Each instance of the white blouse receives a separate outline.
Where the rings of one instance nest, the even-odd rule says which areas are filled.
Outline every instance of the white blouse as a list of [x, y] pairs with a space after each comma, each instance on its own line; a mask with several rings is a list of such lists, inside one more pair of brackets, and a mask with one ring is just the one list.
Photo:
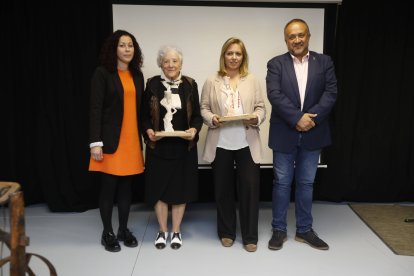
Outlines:
[[[220, 133], [218, 142], [217, 147], [219, 147], [228, 150], [238, 150], [248, 146], [245, 129], [242, 121], [231, 121], [223, 124], [220, 128]], [[243, 107], [241, 103], [240, 94], [237, 88], [234, 91], [229, 84], [229, 79], [227, 76], [223, 76], [224, 83], [221, 87], [221, 98], [224, 104], [225, 109], [223, 113], [226, 116], [243, 115]]]

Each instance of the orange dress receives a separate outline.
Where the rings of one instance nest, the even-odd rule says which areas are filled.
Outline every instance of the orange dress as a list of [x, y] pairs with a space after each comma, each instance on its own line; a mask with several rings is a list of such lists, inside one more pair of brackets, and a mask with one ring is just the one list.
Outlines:
[[114, 154], [103, 154], [103, 160], [97, 161], [90, 158], [89, 171], [98, 171], [113, 175], [124, 176], [143, 173], [144, 167], [143, 155], [141, 149], [141, 141], [138, 132], [136, 97], [136, 91], [131, 72], [118, 70], [124, 91], [124, 112], [118, 148]]

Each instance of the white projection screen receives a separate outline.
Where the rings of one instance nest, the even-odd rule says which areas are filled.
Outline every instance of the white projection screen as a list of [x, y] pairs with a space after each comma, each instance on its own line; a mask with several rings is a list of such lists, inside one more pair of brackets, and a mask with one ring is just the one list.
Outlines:
[[[238, 37], [245, 43], [249, 57], [249, 72], [257, 76], [261, 83], [267, 110], [266, 120], [260, 127], [263, 150], [263, 159], [260, 167], [272, 167], [272, 151], [268, 146], [268, 132], [271, 107], [267, 100], [265, 80], [268, 60], [287, 51], [283, 34], [283, 28], [288, 21], [294, 18], [302, 18], [308, 23], [311, 33], [310, 50], [323, 52], [324, 8], [298, 8], [201, 6], [155, 5], [125, 4], [113, 4], [113, 28], [126, 30], [135, 36], [143, 52], [144, 58], [143, 72], [145, 79], [160, 74], [161, 70], [156, 63], [157, 52], [162, 45], [176, 45], [183, 51], [183, 65], [182, 74], [187, 75], [195, 79], [198, 85], [200, 94], [206, 78], [218, 70], [221, 47], [226, 40], [231, 37]], [[207, 128], [204, 124], [198, 145], [199, 168], [209, 167], [207, 163], [201, 159]]]

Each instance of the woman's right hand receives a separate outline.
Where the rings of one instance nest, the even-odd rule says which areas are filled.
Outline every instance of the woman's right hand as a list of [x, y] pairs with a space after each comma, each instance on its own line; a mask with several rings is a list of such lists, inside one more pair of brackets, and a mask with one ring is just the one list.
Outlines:
[[217, 127], [218, 127], [220, 126], [219, 117], [218, 115], [213, 115], [212, 120], [212, 124]]
[[97, 160], [95, 161], [99, 161], [103, 160], [103, 154], [102, 147], [98, 146], [95, 146], [90, 149], [92, 159]]
[[153, 129], [147, 129], [147, 131], [146, 132], [150, 140], [154, 142], [162, 138], [163, 137], [157, 137], [156, 138], [155, 133]]

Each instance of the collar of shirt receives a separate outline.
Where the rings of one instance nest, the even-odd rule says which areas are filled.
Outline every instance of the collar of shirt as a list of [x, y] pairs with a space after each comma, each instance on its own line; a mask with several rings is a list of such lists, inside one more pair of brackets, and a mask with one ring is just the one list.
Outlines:
[[302, 61], [301, 61], [296, 57], [294, 55], [290, 54], [292, 58], [295, 63], [301, 63], [305, 62], [309, 60], [309, 50], [308, 52], [302, 59]]
[[161, 73], [161, 80], [166, 88], [169, 88], [166, 85], [166, 84], [170, 86], [172, 88], [178, 88], [179, 85], [182, 81], [182, 77], [181, 72], [176, 80], [171, 80], [165, 76], [165, 75], [162, 71]]

